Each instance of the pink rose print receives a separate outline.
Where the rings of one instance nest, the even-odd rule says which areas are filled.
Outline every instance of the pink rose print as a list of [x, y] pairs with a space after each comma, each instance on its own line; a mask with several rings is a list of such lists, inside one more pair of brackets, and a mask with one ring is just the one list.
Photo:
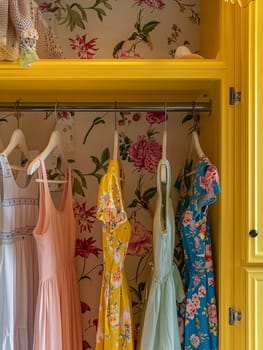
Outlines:
[[198, 292], [199, 297], [204, 297], [206, 293], [206, 288], [204, 286], [200, 286], [202, 287], [199, 287]]
[[210, 194], [213, 195], [211, 188], [212, 181], [213, 182], [219, 183], [219, 179], [217, 171], [215, 167], [213, 166], [209, 166], [206, 172], [205, 176], [201, 176], [200, 179], [200, 183], [199, 181], [200, 186], [206, 190], [206, 192], [209, 192], [210, 190]]
[[194, 319], [195, 314], [197, 314], [196, 307], [194, 303], [189, 299], [187, 299], [186, 306], [186, 314], [187, 314], [186, 318]]
[[203, 263], [200, 261], [194, 261], [193, 266], [197, 269], [203, 268]]
[[209, 279], [208, 277], [208, 285], [210, 286], [214, 286], [214, 278], [210, 277]]
[[86, 313], [87, 311], [91, 311], [91, 310], [90, 306], [86, 303], [82, 301], [81, 302], [81, 311], [82, 313]]
[[93, 323], [93, 324], [96, 328], [97, 330], [98, 324], [98, 319], [94, 319], [92, 323]]
[[92, 59], [98, 49], [98, 48], [95, 47], [97, 38], [94, 38], [88, 41], [87, 42], [86, 34], [85, 34], [81, 36], [78, 35], [77, 34], [75, 39], [71, 38], [69, 38], [71, 48], [73, 49], [71, 50], [77, 50], [78, 57], [81, 59]]
[[120, 49], [115, 53], [114, 58], [119, 59], [138, 59], [142, 57], [137, 53], [132, 50], [126, 50], [122, 48]]
[[183, 225], [185, 226], [189, 225], [192, 221], [193, 215], [192, 211], [187, 210], [185, 213], [183, 220]]
[[148, 112], [146, 115], [146, 120], [151, 124], [159, 124], [167, 120], [168, 119], [168, 115], [163, 112]]
[[192, 296], [192, 300], [194, 305], [195, 305], [196, 308], [199, 308], [200, 306], [200, 302], [199, 297], [195, 292]]
[[89, 208], [87, 208], [87, 203], [85, 202], [81, 203], [77, 201], [76, 201], [74, 205], [74, 214], [78, 224], [80, 228], [80, 233], [87, 232], [91, 232], [94, 223], [96, 219], [96, 206], [92, 206]]
[[76, 249], [75, 256], [80, 256], [84, 258], [88, 258], [90, 254], [92, 254], [96, 256], [98, 258], [102, 249], [96, 246], [95, 245], [96, 240], [91, 237], [87, 238], [89, 239], [77, 239], [76, 242]]
[[137, 256], [143, 256], [149, 252], [151, 250], [152, 246], [152, 232], [148, 230], [147, 229], [143, 224], [138, 221], [137, 221], [133, 223], [132, 227], [132, 231], [131, 238], [129, 244], [127, 253], [128, 255]]
[[198, 237], [194, 237], [195, 244], [195, 248], [198, 249], [200, 248], [200, 239]]
[[75, 114], [74, 112], [60, 111], [58, 111], [56, 117], [59, 120], [67, 120], [74, 116]]
[[208, 269], [212, 269], [213, 267], [212, 252], [211, 248], [211, 244], [207, 245], [205, 247], [205, 267]]
[[206, 180], [204, 176], [200, 176], [200, 178], [199, 183], [200, 187], [205, 189], [206, 187]]
[[39, 9], [43, 12], [48, 12], [48, 11], [50, 7], [50, 3], [44, 2], [43, 2], [39, 5]]
[[130, 146], [128, 151], [130, 159], [131, 159], [138, 171], [146, 170], [151, 173], [156, 173], [157, 166], [161, 158], [162, 152], [162, 148], [160, 144], [156, 142], [154, 138], [147, 139], [145, 135], [140, 135], [142, 136], [138, 136], [137, 142], [132, 142]]
[[213, 305], [208, 305], [208, 315], [210, 320], [215, 324], [217, 324], [217, 309], [215, 304], [211, 304]]
[[193, 346], [193, 347], [198, 348], [200, 344], [200, 339], [197, 335], [193, 334], [190, 336], [190, 341]]
[[85, 340], [83, 340], [82, 343], [82, 348], [83, 350], [90, 349], [91, 349], [91, 345]]
[[160, 10], [164, 8], [165, 4], [163, 1], [159, 0], [135, 0], [136, 5], [139, 6], [146, 5], [154, 9], [158, 9]]
[[199, 285], [200, 279], [197, 275], [196, 275], [192, 277], [193, 279], [193, 283], [195, 287], [198, 285]]
[[209, 166], [207, 170], [206, 178], [209, 184], [210, 182], [210, 184], [214, 181], [219, 182], [218, 175], [218, 174], [215, 167], [213, 166]]

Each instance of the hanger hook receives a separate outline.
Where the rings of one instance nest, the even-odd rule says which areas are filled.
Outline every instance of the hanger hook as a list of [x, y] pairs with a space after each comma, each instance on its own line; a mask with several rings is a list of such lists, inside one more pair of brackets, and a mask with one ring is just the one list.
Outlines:
[[15, 102], [14, 113], [14, 117], [16, 118], [17, 122], [17, 127], [19, 130], [20, 126], [20, 119], [22, 114], [21, 113], [18, 109], [19, 107], [20, 100], [18, 100]]
[[58, 107], [58, 102], [56, 102], [54, 107], [55, 117], [56, 122], [58, 119], [57, 113]]
[[193, 101], [192, 108], [192, 112], [194, 123], [193, 127], [193, 131], [196, 131], [198, 134], [200, 131], [199, 121], [200, 117], [199, 119], [199, 115], [200, 114], [196, 113], [196, 108], [195, 101]]
[[117, 130], [117, 114], [116, 110], [117, 106], [117, 102], [115, 100], [114, 107], [114, 116], [115, 120], [114, 118], [115, 125], [114, 126], [115, 130]]
[[164, 118], [165, 116], [164, 123], [165, 123], [164, 126], [165, 131], [167, 131], [167, 121], [168, 117], [167, 108], [167, 104], [165, 101], [164, 107], [164, 111], [165, 115]]

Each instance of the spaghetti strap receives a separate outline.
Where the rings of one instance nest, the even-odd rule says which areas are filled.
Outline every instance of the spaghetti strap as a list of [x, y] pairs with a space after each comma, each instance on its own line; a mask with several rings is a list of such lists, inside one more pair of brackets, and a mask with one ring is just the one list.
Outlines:
[[0, 156], [0, 161], [2, 170], [2, 174], [4, 178], [12, 177], [11, 176], [11, 169], [9, 165], [9, 163], [7, 157], [5, 153], [1, 153]]

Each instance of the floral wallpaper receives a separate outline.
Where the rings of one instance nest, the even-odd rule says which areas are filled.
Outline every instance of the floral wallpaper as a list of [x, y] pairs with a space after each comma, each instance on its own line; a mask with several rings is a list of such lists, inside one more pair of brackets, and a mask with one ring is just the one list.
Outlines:
[[[166, 126], [168, 133], [167, 157], [171, 164], [173, 181], [175, 181], [187, 155], [189, 146], [189, 122], [183, 124], [184, 113], [143, 113], [72, 113], [58, 112], [56, 118], [52, 115], [37, 115], [24, 114], [20, 120], [20, 127], [24, 132], [28, 145], [32, 149], [43, 150], [54, 127], [62, 132], [65, 143], [65, 152], [73, 170], [74, 211], [76, 220], [76, 264], [79, 284], [83, 322], [83, 349], [95, 349], [95, 337], [98, 318], [98, 308], [101, 283], [102, 266], [101, 224], [96, 218], [98, 187], [100, 179], [105, 172], [112, 155], [115, 120], [119, 131], [119, 154], [125, 174], [124, 203], [132, 228], [132, 234], [125, 263], [132, 301], [134, 323], [137, 337], [140, 329], [140, 320], [143, 314], [144, 296], [146, 292], [152, 264], [152, 229], [156, 188], [156, 173], [157, 165], [162, 155], [162, 133]], [[184, 44], [194, 52], [199, 52], [199, 0], [63, 0], [45, 1], [37, 0], [39, 5], [49, 24], [53, 29], [63, 50], [65, 58], [95, 59], [104, 58], [126, 59], [131, 58], [173, 58], [177, 47]], [[1, 118], [0, 135], [5, 145], [17, 123], [11, 118]], [[49, 173], [50, 177], [55, 178], [61, 175], [60, 162], [55, 162]], [[41, 133], [39, 136], [32, 127], [31, 117], [35, 119]], [[176, 210], [176, 192], [172, 188], [171, 192]], [[59, 194], [59, 189], [55, 185], [53, 189], [54, 199]]]
[[177, 47], [184, 44], [188, 45], [192, 52], [199, 52], [199, 27], [200, 22], [199, 7], [199, 1], [195, 0], [103, 0], [84, 0], [80, 1], [65, 0], [45, 1], [37, 0], [45, 17], [59, 39], [63, 49], [65, 58], [78, 58], [82, 59], [101, 58], [173, 58]]

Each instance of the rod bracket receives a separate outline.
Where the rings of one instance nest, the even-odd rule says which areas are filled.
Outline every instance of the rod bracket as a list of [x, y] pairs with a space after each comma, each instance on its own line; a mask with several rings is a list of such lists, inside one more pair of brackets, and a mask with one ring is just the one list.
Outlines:
[[230, 87], [229, 90], [229, 104], [231, 105], [235, 105], [236, 102], [240, 102], [241, 100], [241, 92], [239, 91], [237, 92], [234, 87]]

